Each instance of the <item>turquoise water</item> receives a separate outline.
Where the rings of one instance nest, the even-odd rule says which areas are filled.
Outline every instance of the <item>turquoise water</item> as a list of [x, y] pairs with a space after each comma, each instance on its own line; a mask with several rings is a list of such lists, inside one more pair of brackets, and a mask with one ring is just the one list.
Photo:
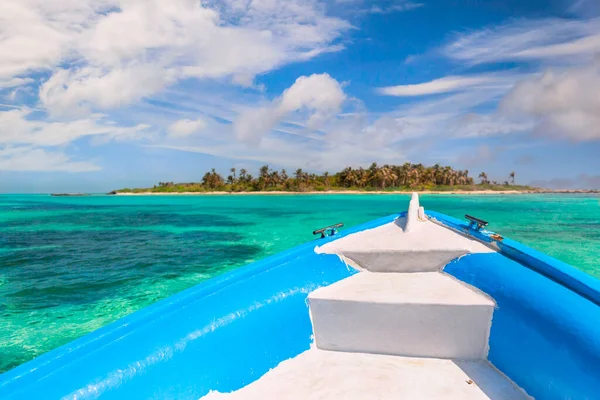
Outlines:
[[[312, 239], [311, 230], [337, 222], [351, 226], [386, 215], [406, 210], [408, 195], [165, 196], [130, 196], [54, 197], [42, 195], [0, 195], [0, 371], [4, 371], [134, 311], [216, 275]], [[600, 197], [596, 195], [565, 195], [460, 196], [448, 195], [421, 196], [421, 203], [427, 208], [458, 217], [468, 213], [490, 221], [490, 229], [554, 256], [600, 278]]]

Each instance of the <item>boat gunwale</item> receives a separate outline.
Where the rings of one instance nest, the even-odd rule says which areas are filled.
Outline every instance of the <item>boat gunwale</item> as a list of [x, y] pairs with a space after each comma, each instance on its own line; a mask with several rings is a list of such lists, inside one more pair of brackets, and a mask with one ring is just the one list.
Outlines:
[[426, 215], [431, 219], [455, 231], [460, 234], [464, 234], [498, 250], [503, 255], [542, 275], [594, 303], [600, 307], [600, 279], [586, 273], [573, 266], [532, 248], [512, 239], [501, 236], [492, 231], [484, 230], [475, 230], [462, 220], [434, 211], [426, 210]]

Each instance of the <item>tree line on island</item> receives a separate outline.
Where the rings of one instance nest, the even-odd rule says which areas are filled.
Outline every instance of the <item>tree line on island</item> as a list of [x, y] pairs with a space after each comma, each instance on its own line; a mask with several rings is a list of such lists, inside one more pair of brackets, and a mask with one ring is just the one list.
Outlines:
[[200, 183], [188, 183], [160, 182], [151, 189], [122, 189], [117, 192], [202, 192], [215, 191], [238, 192], [275, 191], [305, 192], [311, 191], [346, 190], [381, 191], [386, 190], [472, 190], [489, 189], [493, 190], [520, 189], [528, 189], [528, 187], [515, 186], [515, 172], [509, 173], [509, 179], [501, 183], [489, 180], [486, 173], [482, 172], [478, 175], [479, 183], [469, 176], [469, 170], [456, 170], [451, 167], [438, 164], [428, 167], [421, 164], [406, 163], [401, 165], [387, 165], [380, 166], [373, 162], [369, 168], [356, 168], [348, 167], [334, 174], [326, 172], [319, 174], [305, 172], [300, 168], [290, 174], [285, 169], [277, 170], [265, 165], [260, 168], [256, 177], [244, 169], [231, 168], [228, 176], [224, 177], [214, 169], [205, 173]]

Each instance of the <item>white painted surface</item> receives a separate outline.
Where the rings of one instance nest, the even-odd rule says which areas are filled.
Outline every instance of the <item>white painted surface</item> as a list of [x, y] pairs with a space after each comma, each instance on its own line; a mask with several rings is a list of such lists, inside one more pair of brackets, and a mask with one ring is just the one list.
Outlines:
[[255, 382], [235, 392], [227, 394], [213, 392], [202, 398], [206, 400], [235, 399], [254, 400], [275, 399], [344, 400], [404, 399], [426, 399], [519, 400], [529, 398], [486, 361], [459, 361], [391, 356], [367, 354], [333, 352], [311, 349], [290, 360], [286, 360]]
[[352, 234], [328, 243], [315, 249], [319, 253], [341, 253], [348, 251], [378, 252], [383, 251], [418, 251], [441, 250], [460, 250], [466, 253], [487, 253], [495, 251], [480, 242], [461, 235], [447, 228], [429, 221], [419, 221], [415, 224], [416, 228], [409, 232], [405, 232], [406, 218], [404, 217], [376, 228], [366, 230]]
[[408, 218], [404, 217], [376, 228], [363, 231], [343, 237], [314, 249], [316, 253], [339, 254], [353, 260], [364, 269], [376, 272], [413, 272], [436, 271], [441, 270], [447, 263], [456, 258], [469, 253], [487, 253], [496, 251], [478, 241], [471, 239], [445, 227], [427, 220], [419, 220], [417, 215], [410, 231], [407, 231]]
[[363, 270], [374, 272], [426, 272], [439, 271], [453, 260], [466, 254], [465, 250], [443, 250], [411, 251], [407, 250], [405, 251], [380, 251], [376, 252], [352, 251], [343, 251], [343, 257], [347, 260], [351, 260]]
[[328, 350], [423, 357], [463, 359], [483, 359], [487, 358], [489, 331], [495, 303], [486, 296], [445, 274], [436, 272], [422, 273], [378, 273], [362, 272], [327, 287], [320, 288], [308, 295], [316, 346], [321, 349]]
[[418, 208], [418, 220], [422, 222], [426, 220], [427, 218], [426, 214], [425, 213], [424, 206], [423, 208], [422, 206]]
[[395, 304], [399, 303], [418, 304], [460, 305], [477, 305], [492, 307], [496, 304], [489, 297], [446, 274], [434, 272], [404, 274], [399, 273], [380, 274], [376, 273], [364, 272], [346, 278], [328, 286], [316, 289], [309, 294], [309, 302], [314, 299], [328, 299], [342, 301], [352, 301], [374, 303], [386, 303]]
[[411, 232], [415, 230], [418, 223], [419, 222], [418, 217], [419, 202], [419, 198], [417, 193], [412, 193], [411, 199], [409, 203], [409, 207], [407, 212], [405, 228], [404, 229], [405, 232]]
[[338, 254], [352, 260], [363, 269], [375, 272], [416, 272], [439, 271], [452, 260], [468, 253], [487, 253], [496, 251], [491, 248], [479, 242], [441, 225], [428, 220], [423, 208], [419, 206], [418, 195], [413, 193], [406, 216], [378, 227], [351, 234], [315, 248], [316, 253]]

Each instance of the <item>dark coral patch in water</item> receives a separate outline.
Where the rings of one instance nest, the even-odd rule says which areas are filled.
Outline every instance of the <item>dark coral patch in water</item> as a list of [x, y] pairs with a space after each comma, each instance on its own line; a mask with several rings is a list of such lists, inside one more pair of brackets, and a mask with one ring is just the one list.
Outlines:
[[0, 237], [4, 251], [0, 255], [0, 269], [10, 285], [10, 289], [3, 294], [10, 299], [11, 309], [36, 309], [71, 304], [82, 304], [113, 296], [121, 289], [141, 284], [146, 280], [168, 275], [172, 279], [194, 273], [216, 274], [227, 265], [240, 265], [258, 256], [263, 249], [257, 246], [235, 244], [243, 239], [243, 235], [236, 233], [205, 231], [198, 230], [180, 234], [149, 230], [33, 231], [0, 233]]

